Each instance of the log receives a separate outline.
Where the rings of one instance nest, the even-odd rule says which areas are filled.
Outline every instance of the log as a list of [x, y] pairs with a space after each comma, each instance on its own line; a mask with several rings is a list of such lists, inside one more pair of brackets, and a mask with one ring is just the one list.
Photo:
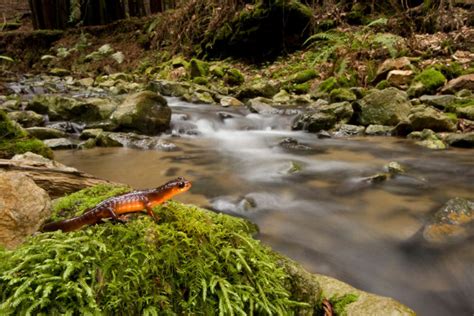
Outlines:
[[109, 183], [110, 184], [117, 184], [112, 182], [94, 177], [94, 176], [63, 165], [59, 163], [42, 157], [38, 158], [35, 154], [28, 153], [24, 155], [18, 155], [10, 160], [4, 159], [0, 159], [0, 172], [11, 171], [20, 172], [28, 176], [40, 187], [47, 191], [52, 199], [60, 197], [77, 191], [81, 189], [99, 184]]

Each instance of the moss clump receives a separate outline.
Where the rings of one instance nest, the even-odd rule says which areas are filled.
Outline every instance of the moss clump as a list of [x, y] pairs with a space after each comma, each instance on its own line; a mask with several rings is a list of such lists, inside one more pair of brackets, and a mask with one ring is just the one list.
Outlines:
[[317, 77], [318, 75], [318, 73], [313, 69], [309, 69], [296, 73], [290, 80], [290, 82], [294, 84], [299, 84], [304, 83], [308, 81]]
[[223, 78], [225, 74], [225, 72], [224, 68], [218, 65], [211, 65], [210, 68], [210, 73], [214, 76], [218, 78]]
[[408, 92], [409, 96], [418, 96], [424, 93], [434, 93], [440, 87], [445, 84], [446, 79], [444, 75], [439, 71], [433, 68], [428, 68], [423, 71], [419, 74], [413, 79], [412, 84]]
[[381, 90], [385, 89], [390, 87], [390, 83], [386, 80], [383, 80], [379, 82], [375, 87], [376, 89]]
[[0, 110], [0, 158], [10, 158], [17, 154], [22, 154], [29, 151], [43, 156], [47, 158], [53, 158], [53, 151], [49, 148], [41, 141], [28, 135], [21, 127], [10, 120], [4, 112]]
[[323, 81], [322, 81], [318, 87], [318, 91], [324, 93], [329, 93], [334, 89], [338, 87], [337, 79], [334, 77], [330, 77]]
[[196, 77], [205, 77], [207, 76], [209, 71], [209, 64], [201, 60], [194, 58], [193, 57], [189, 63], [189, 65], [188, 69], [190, 78], [192, 79]]
[[335, 314], [341, 316], [347, 315], [346, 311], [345, 313], [346, 306], [354, 302], [358, 299], [357, 295], [353, 294], [346, 294], [346, 295], [339, 297], [334, 297], [329, 300], [330, 302], [333, 307]]
[[356, 100], [357, 98], [355, 94], [353, 92], [346, 88], [336, 88], [330, 92], [330, 101], [333, 102], [340, 102], [347, 101], [351, 102]]
[[204, 86], [208, 84], [209, 80], [205, 77], [197, 77], [193, 78], [193, 83], [199, 84], [200, 85], [204, 85]]
[[460, 64], [456, 62], [452, 62], [452, 63], [441, 64], [437, 64], [433, 66], [434, 69], [439, 71], [449, 80], [450, 80], [459, 76], [463, 74], [463, 68]]
[[303, 82], [305, 83], [295, 84], [289, 87], [289, 90], [297, 94], [303, 94], [308, 93], [310, 89], [310, 84], [307, 82]]
[[242, 84], [245, 80], [243, 75], [239, 70], [234, 68], [229, 68], [225, 73], [224, 80], [227, 84], [232, 85], [238, 85]]
[[[250, 236], [255, 228], [244, 220], [169, 201], [168, 205], [154, 209], [161, 221], [157, 224], [147, 216], [140, 216], [124, 225], [108, 223], [92, 226], [70, 233], [45, 233], [32, 237], [15, 251], [0, 252], [0, 314], [124, 314], [130, 315], [147, 314], [163, 315], [188, 314], [291, 314], [309, 305], [292, 300], [292, 286], [287, 273], [280, 265], [279, 257]], [[60, 214], [64, 207], [86, 208], [94, 201], [113, 194], [105, 185], [81, 191], [59, 201], [55, 206], [55, 211]]]

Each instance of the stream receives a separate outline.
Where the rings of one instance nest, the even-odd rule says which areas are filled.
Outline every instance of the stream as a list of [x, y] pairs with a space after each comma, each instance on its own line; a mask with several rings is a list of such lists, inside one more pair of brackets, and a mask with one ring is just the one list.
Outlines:
[[[407, 140], [389, 137], [319, 138], [314, 134], [291, 131], [290, 126], [295, 114], [291, 111], [278, 115], [262, 115], [248, 112], [244, 109], [233, 109], [210, 105], [192, 104], [169, 98], [169, 104], [173, 111], [171, 133], [161, 136], [163, 140], [177, 145], [169, 150], [139, 150], [127, 148], [95, 148], [87, 150], [64, 150], [54, 152], [58, 161], [99, 177], [128, 184], [136, 188], [151, 188], [177, 176], [184, 176], [194, 183], [191, 191], [176, 197], [179, 201], [196, 204], [213, 210], [247, 218], [259, 225], [260, 231], [257, 237], [265, 244], [303, 264], [309, 271], [332, 276], [363, 290], [394, 298], [409, 306], [421, 315], [471, 315], [474, 311], [474, 245], [468, 241], [459, 245], [436, 251], [409, 245], [411, 239], [420, 229], [432, 213], [453, 197], [473, 198], [474, 188], [474, 162], [472, 150], [452, 149], [445, 151], [434, 151], [418, 146]], [[383, 166], [392, 161], [400, 163], [408, 172], [378, 183], [369, 182], [365, 178], [385, 171]]]

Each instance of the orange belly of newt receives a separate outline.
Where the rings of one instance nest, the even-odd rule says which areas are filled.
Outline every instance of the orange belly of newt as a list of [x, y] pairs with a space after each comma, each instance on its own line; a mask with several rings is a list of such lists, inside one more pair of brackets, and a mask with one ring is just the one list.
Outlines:
[[145, 205], [143, 203], [139, 202], [131, 202], [133, 203], [128, 203], [123, 205], [119, 205], [115, 210], [115, 213], [119, 214], [123, 214], [132, 212], [136, 212], [141, 211], [145, 209]]

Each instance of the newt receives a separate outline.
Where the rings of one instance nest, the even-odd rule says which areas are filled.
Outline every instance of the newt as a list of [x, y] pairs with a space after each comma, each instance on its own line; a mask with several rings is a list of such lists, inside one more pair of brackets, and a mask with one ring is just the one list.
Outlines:
[[112, 218], [113, 220], [122, 221], [121, 217], [127, 214], [144, 210], [156, 221], [157, 219], [152, 209], [155, 206], [161, 204], [178, 194], [186, 191], [191, 188], [191, 182], [179, 176], [177, 179], [172, 180], [157, 188], [146, 190], [135, 191], [109, 198], [101, 202], [91, 209], [78, 216], [60, 221], [44, 224], [41, 229], [42, 232], [47, 232], [59, 230], [66, 232], [77, 230], [86, 225], [96, 224], [100, 222], [104, 219]]

